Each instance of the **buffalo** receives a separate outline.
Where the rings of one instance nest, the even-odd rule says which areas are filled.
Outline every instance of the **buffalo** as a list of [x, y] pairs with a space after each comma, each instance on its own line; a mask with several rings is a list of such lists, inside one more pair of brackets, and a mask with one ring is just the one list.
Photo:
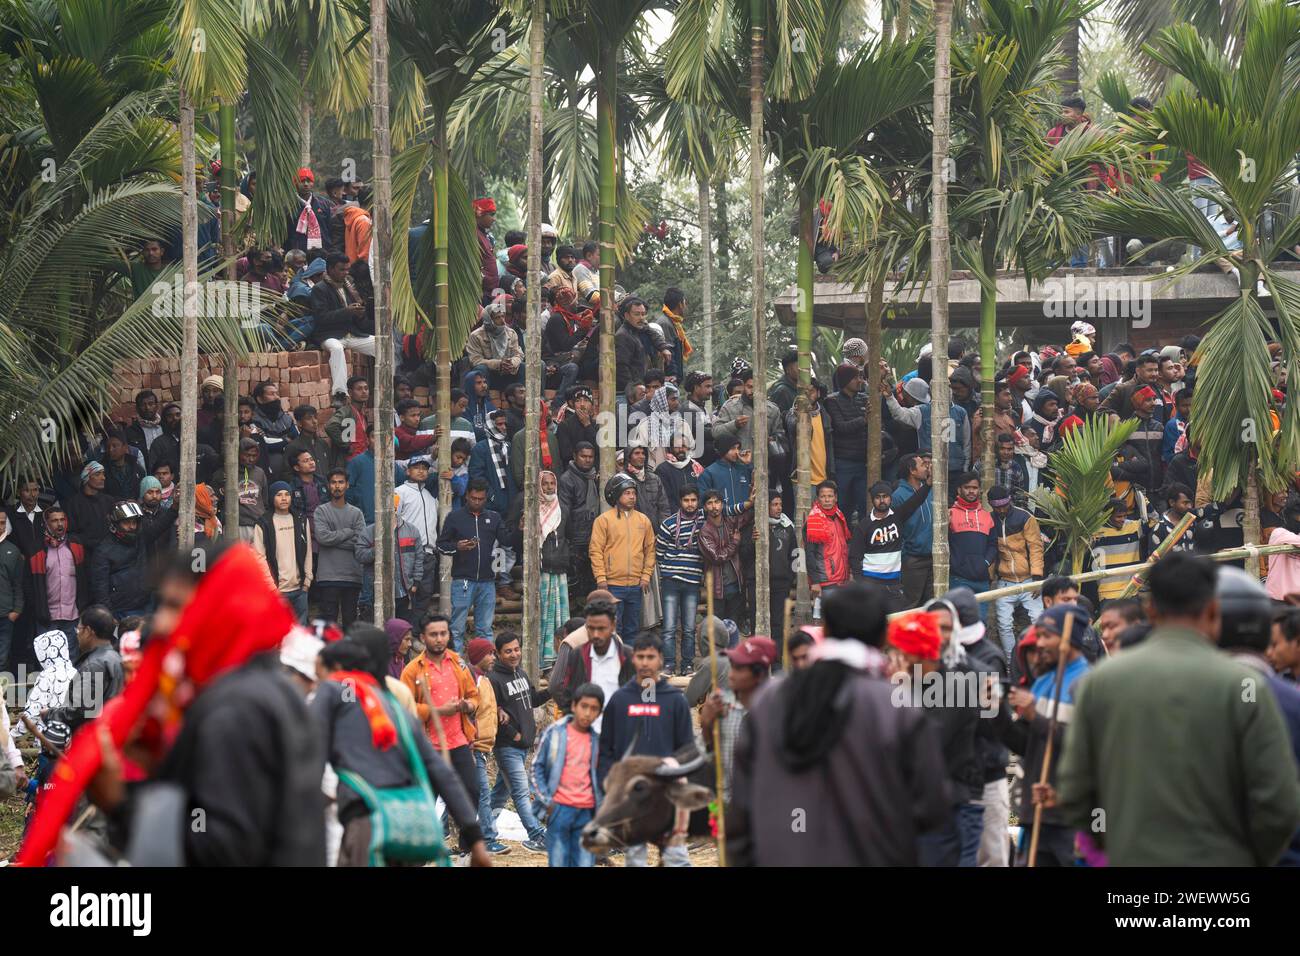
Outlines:
[[691, 745], [679, 752], [678, 758], [626, 755], [611, 767], [605, 781], [605, 794], [596, 815], [582, 830], [582, 845], [590, 852], [601, 852], [642, 844], [653, 844], [661, 850], [673, 839], [679, 811], [689, 815], [688, 836], [710, 836], [707, 807], [715, 797], [712, 781], [712, 770], [705, 755]]

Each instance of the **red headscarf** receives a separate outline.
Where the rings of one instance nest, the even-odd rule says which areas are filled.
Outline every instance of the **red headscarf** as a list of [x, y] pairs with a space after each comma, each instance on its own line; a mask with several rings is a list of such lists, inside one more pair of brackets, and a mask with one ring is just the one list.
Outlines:
[[83, 792], [100, 768], [103, 759], [97, 733], [105, 726], [118, 750], [139, 727], [139, 742], [161, 756], [177, 737], [185, 711], [200, 692], [218, 676], [279, 645], [295, 623], [293, 613], [270, 582], [263, 565], [250, 546], [241, 542], [222, 553], [203, 577], [172, 634], [155, 635], [145, 647], [137, 675], [120, 696], [108, 701], [99, 717], [80, 727], [52, 774], [17, 858], [18, 865], [43, 865], [57, 843], [62, 828]]

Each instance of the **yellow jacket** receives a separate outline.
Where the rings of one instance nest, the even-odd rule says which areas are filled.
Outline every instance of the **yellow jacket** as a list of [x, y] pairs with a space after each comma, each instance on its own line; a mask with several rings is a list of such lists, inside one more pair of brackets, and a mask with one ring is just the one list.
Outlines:
[[475, 716], [477, 733], [473, 740], [473, 750], [486, 753], [493, 749], [498, 727], [497, 705], [491, 683], [486, 676], [480, 676], [477, 681], [478, 695], [478, 703]]
[[600, 586], [635, 587], [649, 585], [655, 566], [655, 532], [650, 520], [636, 509], [624, 514], [616, 507], [603, 512], [593, 523], [589, 547], [589, 555], [594, 578]]

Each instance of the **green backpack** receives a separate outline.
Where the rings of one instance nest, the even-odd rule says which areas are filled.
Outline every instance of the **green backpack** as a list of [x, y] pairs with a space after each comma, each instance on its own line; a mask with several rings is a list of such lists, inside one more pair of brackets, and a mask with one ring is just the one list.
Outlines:
[[396, 724], [400, 740], [416, 779], [412, 785], [377, 789], [351, 770], [338, 770], [338, 777], [359, 795], [370, 812], [371, 836], [369, 855], [371, 866], [381, 867], [390, 862], [411, 863], [434, 863], [439, 866], [452, 866], [426, 769], [413, 740], [406, 714], [399, 709]]

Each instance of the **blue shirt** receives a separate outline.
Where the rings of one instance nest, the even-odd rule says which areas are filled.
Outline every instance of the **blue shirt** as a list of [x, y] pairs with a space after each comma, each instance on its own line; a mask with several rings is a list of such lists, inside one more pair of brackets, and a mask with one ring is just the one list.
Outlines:
[[[902, 526], [903, 538], [903, 555], [930, 556], [933, 550], [933, 514], [932, 499], [927, 498], [926, 502], [917, 509]], [[917, 493], [906, 480], [901, 480], [893, 493], [892, 504], [893, 508], [899, 508]]]

